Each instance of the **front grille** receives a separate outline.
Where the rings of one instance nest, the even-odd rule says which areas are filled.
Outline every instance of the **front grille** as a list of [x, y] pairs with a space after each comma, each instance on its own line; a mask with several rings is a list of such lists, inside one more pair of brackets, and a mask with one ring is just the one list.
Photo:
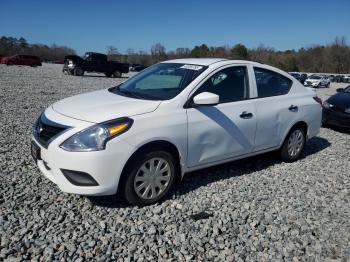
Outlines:
[[44, 113], [40, 115], [40, 116], [35, 124], [33, 128], [33, 135], [42, 146], [47, 147], [54, 138], [55, 138], [69, 128], [68, 126], [65, 126], [54, 122], [50, 120], [45, 117]]

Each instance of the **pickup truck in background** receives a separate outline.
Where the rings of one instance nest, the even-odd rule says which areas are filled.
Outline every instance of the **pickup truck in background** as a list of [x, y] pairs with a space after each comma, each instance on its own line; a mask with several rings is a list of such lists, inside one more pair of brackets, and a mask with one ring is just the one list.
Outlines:
[[63, 72], [72, 75], [79, 76], [83, 76], [85, 72], [104, 73], [108, 77], [122, 77], [122, 73], [129, 73], [129, 64], [125, 63], [121, 63], [112, 61], [108, 61], [107, 55], [98, 53], [90, 52], [86, 52], [83, 58], [79, 56], [73, 55], [66, 56], [64, 60]]

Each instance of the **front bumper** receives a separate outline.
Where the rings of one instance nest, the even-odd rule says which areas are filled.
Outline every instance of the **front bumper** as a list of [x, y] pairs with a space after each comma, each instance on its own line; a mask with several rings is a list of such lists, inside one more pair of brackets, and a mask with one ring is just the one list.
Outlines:
[[74, 64], [73, 66], [69, 66], [66, 64], [64, 64], [62, 70], [63, 73], [66, 73], [71, 74], [74, 70], [75, 68]]
[[320, 82], [306, 82], [305, 81], [304, 86], [319, 87], [321, 85]]
[[337, 126], [350, 128], [350, 114], [340, 111], [342, 110], [332, 108], [326, 109], [328, 108], [323, 108], [322, 113], [322, 122], [325, 124], [333, 125]]
[[[39, 143], [33, 135], [32, 140], [40, 149], [40, 159], [37, 160], [37, 165], [39, 169], [43, 174], [60, 188], [63, 192], [85, 195], [107, 195], [116, 194], [119, 181], [123, 168], [132, 152], [131, 146], [118, 137], [116, 137], [108, 142], [105, 150], [88, 152], [70, 152], [64, 150], [58, 146], [73, 134], [92, 124], [83, 121], [72, 119], [61, 115], [57, 118], [68, 118], [70, 123], [62, 122], [71, 126], [79, 126], [79, 125], [70, 122], [79, 122], [80, 128], [74, 127], [55, 138], [46, 148]], [[93, 178], [97, 184], [85, 186], [75, 183], [64, 174], [65, 170], [76, 171], [81, 174], [87, 174]], [[58, 121], [52, 118], [53, 112], [49, 110], [48, 118], [53, 121]]]

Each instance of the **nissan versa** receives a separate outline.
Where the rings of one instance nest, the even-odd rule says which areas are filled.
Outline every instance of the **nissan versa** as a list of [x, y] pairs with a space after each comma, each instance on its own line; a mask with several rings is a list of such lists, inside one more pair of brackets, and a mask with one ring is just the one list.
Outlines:
[[282, 159], [286, 161], [295, 161], [300, 155], [307, 140], [318, 133], [321, 125], [321, 102], [312, 89], [305, 87], [297, 80], [287, 73], [273, 67], [255, 62], [218, 59], [178, 59], [164, 62], [151, 66], [125, 82], [115, 87], [71, 97], [53, 104], [42, 113], [34, 125], [31, 152], [41, 172], [60, 187], [62, 191], [85, 195], [106, 195], [120, 193], [130, 204], [141, 205], [151, 204], [163, 198], [177, 181], [187, 172], [273, 150], [279, 150]]

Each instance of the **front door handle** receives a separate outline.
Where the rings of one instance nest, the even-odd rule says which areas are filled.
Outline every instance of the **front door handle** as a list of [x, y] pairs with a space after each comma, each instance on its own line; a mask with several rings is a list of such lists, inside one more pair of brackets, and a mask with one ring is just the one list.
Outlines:
[[298, 106], [292, 105], [288, 108], [288, 109], [293, 112], [297, 111], [298, 110]]
[[240, 117], [244, 119], [248, 119], [253, 117], [253, 114], [249, 112], [245, 111], [241, 113]]

